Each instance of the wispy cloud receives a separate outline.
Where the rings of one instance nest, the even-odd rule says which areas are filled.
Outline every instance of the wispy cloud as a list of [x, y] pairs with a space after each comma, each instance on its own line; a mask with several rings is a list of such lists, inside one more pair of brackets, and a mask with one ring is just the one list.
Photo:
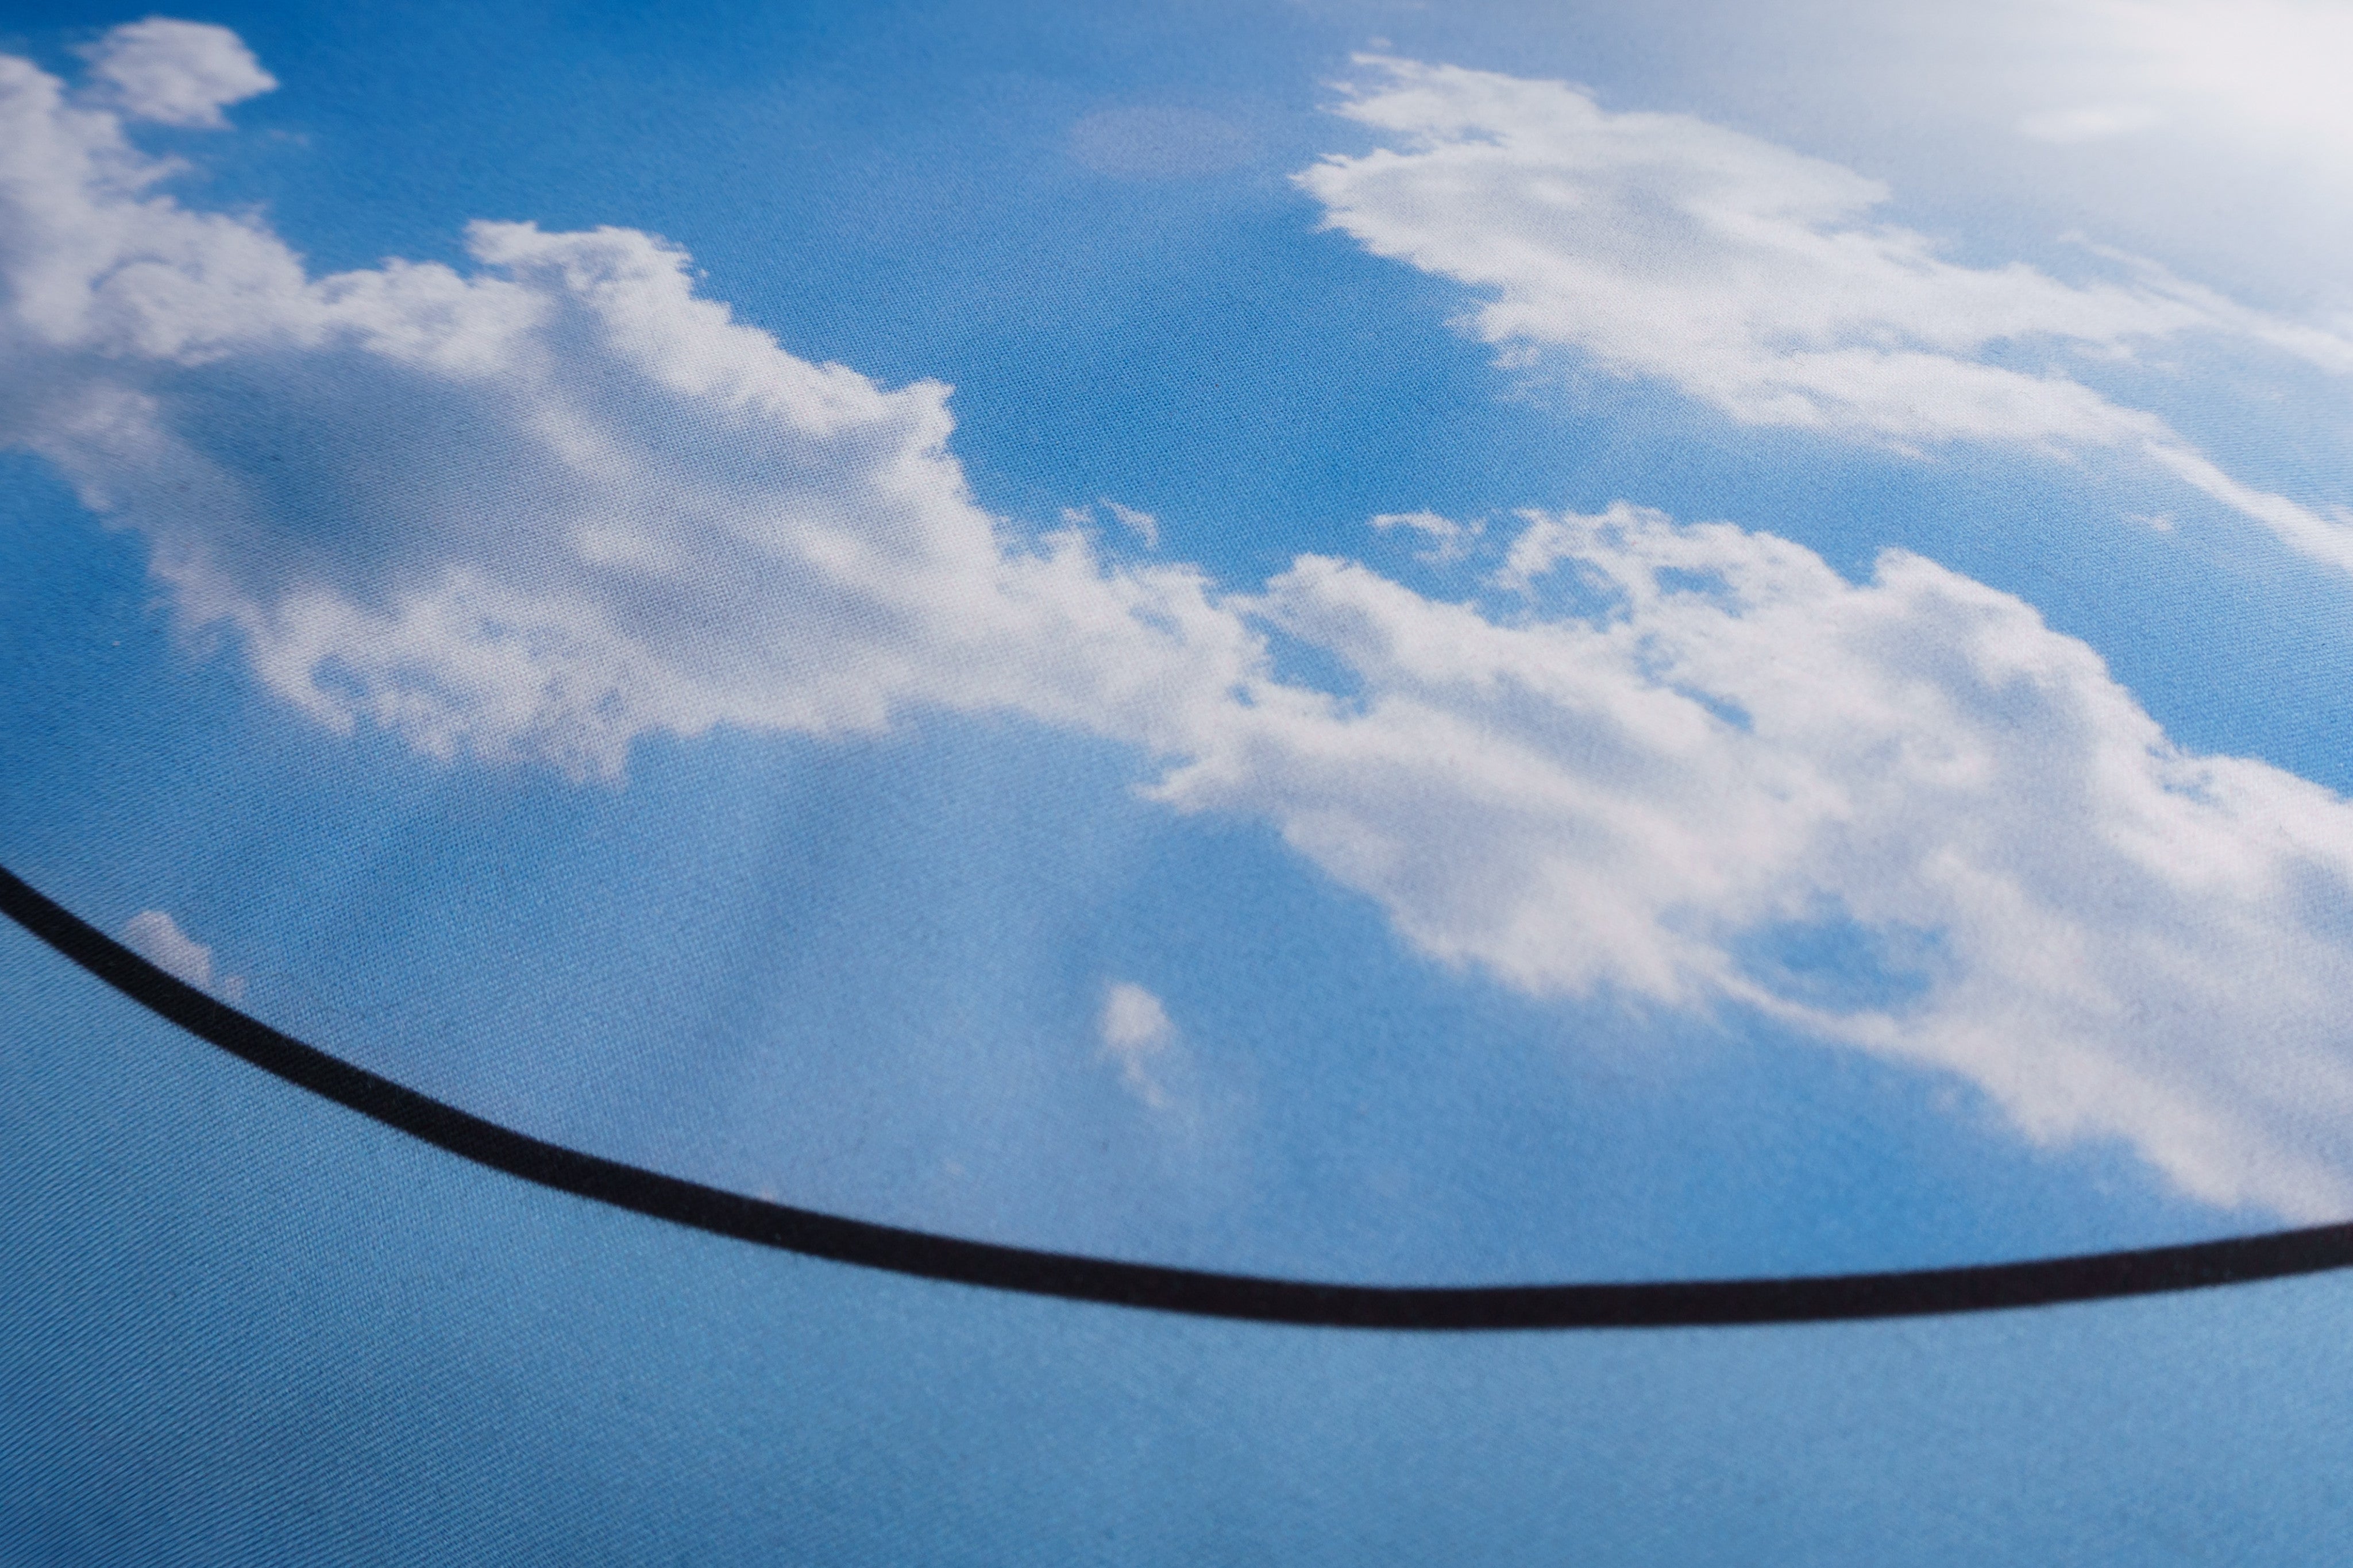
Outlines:
[[2131, 134], [2150, 129], [2161, 122], [2161, 115], [2144, 105], [2087, 105], [2032, 111], [2020, 118], [2018, 132], [2029, 139], [2060, 144], [2091, 142]]
[[1105, 497], [1101, 503], [1122, 525], [1142, 541], [1147, 549], [1157, 550], [1160, 541], [1158, 521], [1153, 514], [1127, 507]]
[[2344, 91], [2343, 63], [2353, 51], [2353, 14], [2332, 0], [2079, 0], [2075, 9], [2104, 36], [2107, 57], [2102, 73], [2185, 107], [2203, 109], [2207, 127], [2242, 138], [2253, 132], [2303, 144], [2342, 167], [2353, 155], [2353, 110]]
[[[1482, 289], [1477, 331], [1497, 345], [1576, 351], [1611, 373], [1656, 378], [1744, 423], [1808, 429], [1903, 450], [1968, 442], [2074, 452], [2105, 448], [2137, 455], [2315, 557], [2353, 572], [2353, 523], [2234, 479], [2152, 413], [2115, 403], [2069, 374], [2070, 358], [2127, 356], [2138, 346], [2198, 331], [2254, 340], [2337, 374], [2353, 372], [2353, 338], [2259, 313], [2145, 267], [2125, 282], [2071, 285], [2021, 264], [1979, 268], [1946, 259], [1929, 236], [1873, 219], [1886, 187], [1852, 171], [1687, 115], [1608, 111], [1568, 85], [1366, 57], [1372, 79], [1337, 110], [1390, 136], [1396, 144], [1358, 157], [1331, 157], [1297, 176], [1337, 226], [1375, 252]], [[1996, 349], [2023, 350], [2042, 360], [2027, 369], [1993, 362]]]
[[[1145, 550], [1157, 550], [1160, 541], [1158, 520], [1154, 514], [1128, 507], [1108, 498], [1099, 498], [1098, 504], [1124, 530], [1144, 544]], [[1096, 525], [1098, 521], [1093, 507], [1064, 507], [1060, 513], [1061, 521], [1071, 529], [1084, 529]]]
[[1425, 564], [1447, 565], [1463, 559], [1484, 529], [1480, 521], [1461, 522], [1428, 510], [1381, 514], [1368, 520], [1375, 530], [1386, 533], [1403, 529], [1418, 534], [1430, 542], [1416, 554]]
[[1098, 173], [1128, 179], [1169, 179], [1198, 176], [1223, 171], [1249, 162], [1255, 153], [1249, 133], [1229, 121], [1199, 110], [1163, 106], [1138, 106], [1106, 110], [1084, 116], [1073, 124], [1069, 134], [1069, 151], [1079, 163]]

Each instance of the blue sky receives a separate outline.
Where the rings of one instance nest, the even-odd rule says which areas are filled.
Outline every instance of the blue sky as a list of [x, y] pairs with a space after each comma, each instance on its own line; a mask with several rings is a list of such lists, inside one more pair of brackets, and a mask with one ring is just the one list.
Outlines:
[[[2142, 193], [2158, 163], [2191, 191], [2291, 182], [2342, 128], [2255, 123], [2221, 86], [2071, 34], [2090, 104], [1961, 50], [1918, 92], [1922, 40], [1863, 31], [1876, 97], [1792, 18], [1766, 73], [1740, 20], [1302, 7], [1101, 15], [956, 7], [692, 15], [207, 12], [259, 64], [206, 33], [152, 46], [223, 68], [226, 130], [177, 125], [105, 15], [27, 16], [8, 47], [126, 123], [180, 211], [241, 215], [235, 257], [153, 221], [190, 294], [17, 310], [0, 597], [10, 688], [0, 855], [111, 930], [160, 910], [184, 963], [318, 1043], [540, 1133], [786, 1200], [970, 1234], [1229, 1268], [1382, 1279], [1592, 1278], [1900, 1266], [2167, 1239], [2342, 1213], [2346, 828], [2346, 344], [2318, 219], [2282, 209], [2227, 245]], [[424, 295], [322, 300], [310, 281], [402, 258], [449, 267], [484, 314], [443, 340]], [[90, 437], [72, 399], [125, 389], [153, 401], [158, 444]], [[1745, 228], [1638, 222], [1726, 167]], [[1465, 782], [1429, 762], [1463, 738], [1518, 771]], [[582, 240], [601, 225], [660, 237], [692, 261]], [[885, 551], [870, 581], [800, 530]], [[2098, 995], [2033, 970], [2047, 951], [2076, 952]], [[642, 307], [652, 336], [626, 353], [592, 336]], [[1120, 986], [1159, 1008], [1106, 1031]]]
[[0, 1279], [0, 1542], [28, 1562], [522, 1561], [1190, 1563], [1211, 1557], [1344, 1563], [1468, 1555], [1500, 1563], [2302, 1563], [2348, 1523], [2338, 1472], [2350, 1394], [2341, 1279], [2333, 1275], [2154, 1299], [1937, 1320], [1751, 1330], [1416, 1336], [1221, 1323], [976, 1290], [751, 1248], [529, 1186], [455, 1160], [263, 1076], [144, 1014], [11, 927], [0, 931], [0, 977], [24, 996], [5, 1123], [26, 1200], [0, 1206], [12, 1266]]

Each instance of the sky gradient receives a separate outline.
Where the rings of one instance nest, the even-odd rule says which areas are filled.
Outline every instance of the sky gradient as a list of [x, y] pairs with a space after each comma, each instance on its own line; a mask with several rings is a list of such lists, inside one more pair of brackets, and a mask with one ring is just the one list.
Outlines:
[[[1223, 1268], [1395, 1280], [1607, 1278], [1903, 1267], [2217, 1235], [2353, 1208], [2353, 1066], [2339, 1039], [2353, 839], [2345, 758], [2345, 318], [2316, 274], [2292, 286], [2293, 216], [2257, 267], [2116, 198], [2105, 232], [2051, 221], [2064, 163], [2226, 113], [2233, 89], [2126, 65], [2091, 7], [2042, 41], [2080, 57], [2101, 101], [2022, 100], [2000, 154], [1923, 107], [1917, 138], [1873, 153], [1871, 102], [1777, 110], [1716, 58], [1738, 26], [1704, 11], [1706, 44], [1595, 17], [1173, 11], [1126, 20], [927, 10], [622, 17], [69, 19], [19, 36], [5, 99], [21, 172], [9, 216], [7, 863], [142, 951], [330, 1049], [541, 1135], [790, 1202], [994, 1238]], [[1791, 18], [1788, 80], [1824, 65]]]
[[[2342, 13], [2301, 0], [2093, 0], [1986, 5], [915, 5], [12, 7], [0, 64], [0, 863], [175, 974], [324, 1049], [539, 1137], [790, 1204], [973, 1237], [1191, 1267], [1381, 1283], [1560, 1282], [1895, 1269], [2189, 1240], [2353, 1215], [2353, 636], [2352, 208]], [[2126, 1301], [1908, 1321], [1738, 1330], [1409, 1335], [1194, 1321], [903, 1279], [728, 1242], [501, 1177], [308, 1096], [173, 1029], [10, 926], [0, 938], [0, 1562], [2300, 1563], [2348, 1535], [2346, 1282], [2333, 1275]]]

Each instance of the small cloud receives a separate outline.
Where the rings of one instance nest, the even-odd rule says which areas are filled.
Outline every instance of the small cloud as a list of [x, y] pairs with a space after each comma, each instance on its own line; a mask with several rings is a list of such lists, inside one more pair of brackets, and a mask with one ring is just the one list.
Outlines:
[[1103, 1055], [1119, 1063], [1124, 1085], [1145, 1104], [1158, 1110], [1169, 1104], [1167, 1093], [1151, 1071], [1152, 1063], [1173, 1047], [1177, 1032], [1159, 998], [1150, 991], [1131, 982], [1117, 982], [1110, 987], [1098, 1024]]
[[1157, 549], [1159, 542], [1159, 531], [1156, 518], [1152, 514], [1126, 507], [1104, 497], [1101, 502], [1120, 522], [1143, 540], [1148, 549]]
[[2132, 105], [2105, 105], [2043, 110], [2024, 115], [2017, 124], [2018, 133], [2030, 139], [2062, 145], [2126, 135], [2148, 129], [2158, 123], [2159, 116], [2147, 107]]
[[[1109, 511], [1113, 519], [1140, 539], [1148, 549], [1158, 549], [1159, 531], [1156, 517], [1153, 514], [1125, 506], [1108, 498], [1099, 498], [1099, 504]], [[1060, 520], [1067, 527], [1083, 530], [1092, 528], [1099, 521], [1093, 507], [1064, 507], [1060, 512]]]
[[199, 989], [214, 990], [229, 1004], [242, 1004], [248, 982], [243, 975], [225, 975], [215, 984], [212, 949], [184, 933], [169, 912], [149, 909], [136, 914], [122, 927], [121, 939], [124, 944], [168, 973]]
[[1215, 115], [1195, 110], [1164, 107], [1140, 107], [1111, 110], [1086, 116], [1071, 126], [1069, 146], [1075, 160], [1094, 172], [1129, 179], [1175, 178], [1215, 174], [1248, 163], [1256, 150], [1242, 129]]
[[1462, 523], [1430, 511], [1381, 514], [1369, 520], [1373, 528], [1386, 534], [1402, 528], [1417, 532], [1430, 542], [1430, 547], [1416, 552], [1416, 559], [1430, 564], [1447, 564], [1461, 559], [1469, 552], [1471, 543], [1483, 532], [1483, 524], [1477, 521]]
[[124, 926], [121, 939], [128, 946], [158, 967], [190, 984], [207, 989], [212, 984], [212, 950], [185, 934], [169, 913], [159, 910], [147, 910], [135, 914]]
[[191, 129], [226, 129], [220, 108], [272, 90], [279, 85], [231, 29], [217, 26], [153, 17], [114, 27], [83, 51], [97, 94], [128, 118]]

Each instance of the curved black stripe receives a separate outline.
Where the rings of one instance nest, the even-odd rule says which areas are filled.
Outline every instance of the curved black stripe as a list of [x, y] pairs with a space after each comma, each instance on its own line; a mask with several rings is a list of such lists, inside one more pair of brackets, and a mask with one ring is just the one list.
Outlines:
[[1683, 1281], [1474, 1287], [1387, 1287], [1271, 1279], [1125, 1262], [979, 1242], [833, 1215], [753, 1198], [543, 1142], [435, 1100], [285, 1036], [164, 972], [0, 868], [0, 912], [134, 1001], [265, 1071], [461, 1157], [548, 1187], [714, 1234], [833, 1260], [968, 1285], [1206, 1316], [1312, 1326], [1427, 1330], [1630, 1328], [1807, 1322], [1953, 1313], [2150, 1294], [2316, 1272], [2353, 1264], [2353, 1224], [2338, 1224], [2218, 1241], [2000, 1264], [1879, 1273]]

